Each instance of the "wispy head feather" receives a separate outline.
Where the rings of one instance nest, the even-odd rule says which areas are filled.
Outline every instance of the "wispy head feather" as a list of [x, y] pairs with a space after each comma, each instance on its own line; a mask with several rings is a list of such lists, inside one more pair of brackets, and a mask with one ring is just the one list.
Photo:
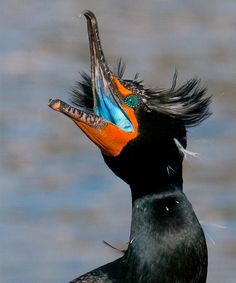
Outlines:
[[123, 58], [119, 58], [117, 61], [116, 67], [114, 69], [114, 75], [115, 75], [120, 78], [123, 78], [123, 76], [125, 72], [126, 67], [126, 63], [121, 59]]
[[177, 72], [175, 72], [172, 85], [170, 89], [158, 90], [146, 89], [144, 93], [145, 101], [147, 106], [150, 110], [158, 112], [169, 116], [181, 121], [188, 127], [194, 126], [198, 124], [210, 116], [211, 114], [209, 111], [209, 105], [211, 101], [211, 96], [206, 96], [206, 88], [200, 86], [200, 80], [194, 78], [188, 81], [180, 87], [176, 87], [177, 77]]
[[92, 111], [93, 107], [93, 98], [92, 87], [91, 76], [88, 74], [84, 72], [80, 73], [81, 77], [81, 81], [77, 81], [75, 87], [72, 88], [72, 93], [71, 102], [80, 107], [85, 108], [90, 111]]

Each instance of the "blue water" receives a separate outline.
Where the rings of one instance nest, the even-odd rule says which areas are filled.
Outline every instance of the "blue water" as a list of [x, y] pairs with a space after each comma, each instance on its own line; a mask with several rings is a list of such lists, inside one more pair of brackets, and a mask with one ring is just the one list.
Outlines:
[[120, 248], [128, 241], [130, 220], [130, 195], [128, 187], [106, 168], [99, 151], [68, 118], [51, 110], [47, 105], [48, 99], [54, 97], [68, 100], [70, 89], [78, 78], [78, 71], [89, 69], [88, 47], [85, 18], [78, 16], [84, 8], [94, 10], [100, 24], [101, 37], [105, 54], [112, 66], [121, 55], [127, 62], [126, 78], [132, 78], [137, 71], [149, 86], [169, 87], [174, 70], [178, 69], [180, 83], [196, 75], [215, 97], [212, 107], [214, 115], [198, 128], [189, 130], [189, 150], [200, 153], [200, 157], [185, 160], [184, 187], [206, 232], [209, 250], [209, 283], [235, 282], [236, 255], [236, 113], [235, 109], [236, 71], [236, 2], [232, 0], [186, 1], [182, 0], [154, 1], [93, 1], [89, 0], [19, 1], [2, 1], [0, 12], [0, 229], [0, 283], [27, 282], [67, 282], [82, 273], [118, 257], [119, 253], [101, 243], [103, 239]]

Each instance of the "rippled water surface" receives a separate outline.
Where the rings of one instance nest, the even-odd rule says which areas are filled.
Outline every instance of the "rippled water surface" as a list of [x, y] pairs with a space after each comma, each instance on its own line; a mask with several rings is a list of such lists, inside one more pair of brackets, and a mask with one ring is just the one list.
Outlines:
[[212, 108], [214, 115], [198, 128], [189, 130], [189, 150], [200, 152], [200, 157], [185, 160], [184, 187], [206, 232], [209, 250], [209, 283], [235, 282], [236, 258], [236, 95], [236, 0], [183, 1], [178, 0], [116, 1], [54, 0], [50, 1], [2, 0], [0, 12], [0, 222], [0, 282], [7, 283], [67, 282], [81, 273], [119, 257], [119, 253], [101, 243], [103, 239], [119, 247], [128, 241], [130, 220], [130, 196], [128, 187], [106, 167], [98, 150], [69, 119], [49, 109], [46, 103], [50, 97], [58, 97], [68, 100], [70, 89], [78, 78], [79, 71], [89, 69], [88, 47], [85, 18], [78, 16], [84, 8], [93, 10], [98, 18], [104, 50], [111, 66], [121, 55], [127, 63], [126, 77], [131, 79], [137, 70], [148, 85], [166, 87], [170, 86], [174, 68], [178, 69], [180, 83], [196, 75], [214, 96]]

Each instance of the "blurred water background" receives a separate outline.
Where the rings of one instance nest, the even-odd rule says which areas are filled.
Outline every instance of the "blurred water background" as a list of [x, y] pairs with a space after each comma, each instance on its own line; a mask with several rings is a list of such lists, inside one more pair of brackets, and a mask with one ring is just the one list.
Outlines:
[[40, 0], [1, 0], [0, 19], [0, 243], [0, 283], [18, 283], [38, 282], [59, 283], [67, 282], [80, 274], [120, 256], [118, 252], [104, 245], [102, 239], [118, 247], [128, 241], [131, 209], [129, 188], [106, 167], [98, 150], [70, 120], [47, 107], [48, 98], [57, 97], [68, 100], [70, 89], [79, 77], [79, 70], [89, 70], [88, 44], [85, 18], [78, 16], [85, 9], [91, 9], [98, 18], [103, 46], [107, 59], [112, 66], [121, 55], [127, 63], [126, 78], [132, 78], [138, 70], [148, 86], [169, 87], [176, 67], [179, 72], [179, 83], [195, 76], [201, 77], [203, 85], [207, 85], [210, 93], [214, 94], [212, 109], [214, 115], [196, 129], [189, 130], [189, 150], [200, 152], [200, 157], [185, 160], [184, 187], [206, 232], [209, 250], [209, 283], [235, 282], [236, 272], [236, 75], [236, 0], [202, 0], [197, 1], [179, 0], [116, 1], [68, 0]]

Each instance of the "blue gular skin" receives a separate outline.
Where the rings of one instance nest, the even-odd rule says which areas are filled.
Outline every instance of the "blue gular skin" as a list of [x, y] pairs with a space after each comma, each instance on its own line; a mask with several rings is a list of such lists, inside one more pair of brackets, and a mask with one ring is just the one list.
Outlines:
[[95, 113], [99, 116], [114, 124], [121, 129], [127, 132], [132, 132], [134, 129], [132, 124], [122, 109], [114, 99], [107, 85], [103, 79], [102, 80], [102, 76], [97, 76], [96, 79], [96, 91], [97, 99], [95, 109]]

